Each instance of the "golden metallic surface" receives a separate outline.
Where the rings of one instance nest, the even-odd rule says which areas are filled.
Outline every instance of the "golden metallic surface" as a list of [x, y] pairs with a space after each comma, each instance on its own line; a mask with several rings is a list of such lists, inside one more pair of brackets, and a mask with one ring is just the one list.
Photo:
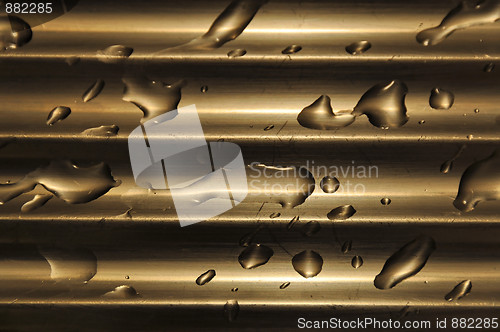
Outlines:
[[[45, 202], [43, 196], [22, 211], [22, 206], [37, 195], [50, 194], [39, 179], [36, 188], [0, 205], [0, 331], [95, 331], [294, 330], [300, 317], [312, 320], [375, 318], [382, 320], [431, 320], [459, 317], [500, 318], [500, 164], [495, 160], [478, 171], [474, 195], [486, 196], [469, 212], [453, 206], [464, 171], [474, 163], [490, 157], [500, 146], [500, 68], [484, 69], [490, 63], [500, 66], [500, 23], [487, 23], [456, 31], [436, 45], [425, 46], [417, 42], [416, 33], [438, 25], [459, 2], [455, 0], [372, 1], [233, 1], [260, 5], [242, 33], [224, 37], [226, 28], [214, 32], [216, 42], [207, 31], [232, 1], [144, 1], [80, 0], [72, 11], [34, 28], [31, 42], [0, 54], [0, 184], [15, 183], [36, 169], [57, 160], [69, 160], [82, 167], [104, 162], [120, 185], [110, 185], [106, 194], [80, 204], [71, 204], [58, 194]], [[169, 191], [139, 189], [132, 175], [127, 140], [129, 133], [140, 124], [143, 114], [135, 104], [123, 100], [124, 77], [139, 76], [171, 84], [184, 80], [179, 107], [196, 104], [206, 140], [232, 142], [240, 145], [249, 177], [249, 193], [242, 203], [219, 216], [181, 229]], [[296, 120], [300, 112], [324, 94], [330, 96], [333, 112], [351, 112], [370, 87], [395, 80], [405, 83], [408, 91], [405, 98], [408, 122], [385, 130], [370, 123], [365, 115], [357, 115], [353, 124], [330, 130], [307, 129]], [[315, 189], [302, 204], [285, 209], [264, 194], [265, 177], [250, 177], [255, 162], [271, 166], [306, 166], [315, 179]], [[403, 260], [403, 269], [414, 270], [425, 251], [431, 252], [423, 268], [390, 289], [378, 289], [373, 282], [391, 256]], [[268, 263], [246, 270], [238, 259], [244, 249], [239, 240], [251, 232], [252, 241], [273, 249]], [[307, 279], [295, 270], [292, 258], [307, 249], [318, 253], [324, 262], [320, 273]], [[452, 92], [455, 100], [449, 109], [434, 109], [428, 101], [435, 87]], [[399, 250], [422, 234], [435, 241], [435, 249], [421, 248], [406, 257]], [[113, 44], [133, 48], [133, 54], [118, 61], [102, 59]], [[450, 302], [444, 298], [465, 279], [473, 284], [468, 295]], [[321, 181], [328, 171], [341, 182], [338, 190], [329, 194], [321, 189]], [[59, 106], [70, 107], [71, 114], [47, 126], [49, 112]], [[341, 218], [326, 217], [334, 208], [351, 205], [356, 210]], [[200, 285], [196, 279], [213, 268], [215, 276]], [[63, 193], [80, 184], [55, 183]], [[87, 129], [115, 125], [103, 129], [111, 132], [103, 136]], [[341, 252], [345, 241], [352, 241], [352, 251]], [[240, 56], [228, 56], [228, 52], [240, 49], [247, 52]], [[272, 182], [285, 189], [287, 181], [277, 178]], [[355, 42], [356, 55], [345, 50]], [[290, 230], [289, 223], [296, 216], [300, 217]], [[442, 167], [449, 160], [453, 167]]]

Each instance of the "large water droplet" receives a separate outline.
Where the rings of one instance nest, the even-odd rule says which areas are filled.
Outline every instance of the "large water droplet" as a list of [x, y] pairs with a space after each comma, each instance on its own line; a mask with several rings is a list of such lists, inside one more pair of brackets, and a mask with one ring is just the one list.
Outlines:
[[102, 296], [104, 297], [112, 299], [128, 299], [135, 298], [140, 296], [136, 290], [132, 287], [127, 285], [122, 285], [117, 287], [112, 291], [106, 293]]
[[431, 90], [429, 101], [430, 106], [435, 109], [447, 109], [451, 108], [454, 102], [454, 96], [452, 92], [443, 89], [437, 88], [435, 88]]
[[25, 213], [30, 212], [36, 209], [41, 207], [53, 197], [53, 195], [49, 194], [36, 194], [33, 199], [25, 203], [21, 208], [21, 212]]
[[388, 259], [384, 265], [382, 271], [378, 274], [374, 280], [375, 287], [379, 289], [388, 289], [393, 287], [404, 280], [418, 273], [423, 268], [432, 252], [437, 248], [434, 240], [428, 236], [421, 235], [401, 248]]
[[273, 255], [274, 253], [272, 249], [264, 245], [256, 244], [251, 244], [246, 248], [242, 251], [238, 258], [238, 260], [241, 266], [246, 269], [251, 269], [266, 264]]
[[232, 322], [236, 320], [239, 313], [240, 308], [238, 302], [235, 300], [228, 300], [224, 306], [224, 314], [226, 318], [227, 321]]
[[311, 250], [305, 250], [295, 255], [292, 259], [292, 264], [294, 268], [299, 274], [305, 278], [309, 278], [314, 277], [320, 273], [322, 269], [323, 261], [322, 257], [316, 252]]
[[83, 135], [91, 136], [104, 137], [109, 137], [118, 135], [119, 127], [115, 125], [104, 125], [102, 126], [90, 128], [87, 129], [82, 132]]
[[88, 167], [79, 167], [68, 161], [52, 161], [48, 166], [41, 167], [34, 171], [29, 173], [22, 179], [16, 183], [0, 184], [0, 201], [2, 204], [22, 194], [33, 190], [36, 185], [39, 184], [59, 198], [71, 204], [85, 203], [95, 199], [103, 195], [112, 188], [118, 186], [121, 182], [114, 179], [109, 168], [106, 164], [102, 163]]
[[120, 45], [113, 45], [101, 50], [97, 51], [97, 59], [102, 62], [107, 63], [116, 63], [122, 61], [130, 56], [133, 52], [133, 48]]
[[124, 77], [122, 80], [125, 85], [123, 100], [130, 102], [139, 107], [144, 114], [141, 122], [145, 122], [162, 114], [176, 109], [181, 99], [181, 88], [185, 85], [185, 81], [181, 80], [171, 84], [150, 80], [145, 77]]
[[400, 127], [404, 125], [409, 119], [406, 114], [407, 110], [405, 104], [405, 97], [408, 91], [406, 84], [398, 80], [394, 80], [389, 82], [380, 83], [374, 86], [364, 93], [357, 104], [352, 114], [357, 115], [366, 114], [371, 124], [380, 128]]
[[416, 37], [417, 41], [425, 46], [438, 44], [450, 35], [456, 30], [468, 28], [472, 26], [481, 24], [492, 23], [500, 19], [500, 3], [496, 0], [486, 0], [482, 1], [461, 1], [460, 4], [449, 12], [438, 26], [424, 30], [418, 33]]
[[63, 120], [69, 116], [71, 112], [71, 108], [64, 106], [58, 106], [51, 110], [49, 114], [48, 115], [46, 123], [47, 125], [51, 126], [57, 122]]
[[472, 211], [480, 201], [493, 200], [500, 200], [500, 156], [497, 151], [489, 157], [483, 160], [478, 161], [469, 166], [464, 172], [461, 178], [457, 196], [453, 203], [455, 207], [461, 211], [466, 212]]
[[351, 261], [351, 264], [353, 268], [357, 269], [363, 265], [363, 260], [361, 256], [356, 255], [356, 256], [353, 257]]
[[83, 102], [88, 102], [95, 98], [100, 94], [104, 87], [105, 83], [102, 79], [98, 79], [86, 90], [82, 97]]
[[32, 32], [31, 28], [27, 22], [18, 17], [11, 15], [2, 15], [0, 18], [0, 51], [11, 49], [15, 49], [20, 47], [24, 45], [30, 41], [32, 37]]
[[332, 130], [348, 126], [354, 122], [355, 118], [350, 112], [338, 112], [335, 114], [331, 106], [331, 101], [330, 96], [322, 95], [310, 105], [304, 108], [297, 117], [299, 124], [307, 128], [321, 130]]
[[345, 205], [332, 209], [327, 215], [328, 219], [333, 220], [344, 220], [349, 218], [353, 216], [356, 212], [356, 211], [352, 205]]
[[228, 52], [227, 55], [229, 58], [233, 58], [240, 57], [246, 55], [247, 51], [244, 49], [235, 49]]
[[50, 275], [52, 279], [61, 282], [75, 282], [80, 283], [87, 282], [94, 277], [97, 272], [97, 259], [93, 252], [85, 249], [70, 249], [48, 248], [39, 248], [40, 254], [46, 259], [49, 264], [51, 269], [51, 273]]
[[341, 248], [342, 253], [346, 254], [347, 253], [351, 251], [352, 247], [352, 240], [349, 240], [344, 242]]
[[287, 54], [287, 55], [296, 53], [302, 50], [302, 47], [300, 45], [296, 45], [294, 44], [288, 46], [284, 49], [282, 50], [282, 54]]
[[318, 221], [310, 221], [303, 226], [301, 231], [304, 236], [309, 237], [319, 232], [321, 228], [321, 227]]
[[357, 55], [361, 54], [365, 52], [371, 48], [371, 43], [367, 41], [357, 41], [359, 42], [354, 42], [351, 44], [345, 47], [346, 52], [353, 55]]
[[469, 294], [472, 288], [472, 284], [470, 280], [464, 280], [454, 287], [452, 291], [451, 291], [445, 296], [445, 300], [448, 301], [456, 301]]
[[199, 276], [196, 280], [196, 284], [201, 286], [204, 285], [212, 280], [216, 275], [216, 274], [215, 270], [211, 269], [207, 271]]
[[340, 185], [340, 184], [339, 180], [335, 177], [325, 176], [321, 181], [320, 185], [322, 189], [325, 193], [334, 193], [339, 189]]

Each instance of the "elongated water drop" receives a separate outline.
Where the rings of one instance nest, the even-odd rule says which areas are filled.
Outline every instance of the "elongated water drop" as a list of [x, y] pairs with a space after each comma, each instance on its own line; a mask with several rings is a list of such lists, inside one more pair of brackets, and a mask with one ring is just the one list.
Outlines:
[[454, 287], [453, 290], [446, 294], [445, 299], [447, 301], [456, 301], [469, 294], [472, 288], [472, 284], [470, 280], [464, 280]]
[[353, 268], [357, 269], [363, 265], [363, 260], [361, 256], [354, 256], [351, 261], [351, 264]]
[[299, 274], [305, 278], [310, 278], [314, 277], [320, 273], [322, 269], [323, 264], [323, 260], [321, 256], [317, 252], [310, 250], [305, 250], [295, 255], [292, 260], [292, 264], [294, 268]]
[[114, 125], [105, 125], [101, 126], [92, 128], [89, 128], [83, 131], [82, 134], [87, 136], [106, 137], [116, 136], [118, 134], [119, 128], [118, 126]]
[[98, 79], [86, 90], [82, 97], [83, 102], [88, 102], [97, 97], [102, 91], [105, 85], [105, 83], [102, 79]]
[[133, 48], [121, 45], [112, 45], [104, 49], [97, 51], [97, 59], [102, 62], [107, 63], [117, 63], [129, 57], [133, 52]]
[[348, 126], [354, 122], [355, 118], [350, 112], [339, 112], [335, 114], [331, 106], [331, 101], [330, 97], [326, 95], [322, 95], [310, 105], [304, 108], [297, 117], [297, 121], [304, 127], [311, 129], [324, 130], [332, 130]]
[[227, 321], [232, 322], [236, 320], [238, 316], [240, 309], [238, 302], [235, 300], [228, 300], [224, 306], [224, 314], [225, 316]]
[[123, 285], [116, 287], [114, 290], [104, 294], [103, 297], [109, 298], [112, 299], [128, 299], [135, 298], [140, 296], [136, 290], [132, 287], [127, 285]]
[[207, 271], [199, 276], [196, 280], [196, 284], [201, 286], [204, 285], [212, 280], [216, 275], [216, 274], [215, 270], [211, 269]]
[[357, 55], [361, 54], [365, 52], [371, 48], [371, 43], [365, 40], [361, 41], [355, 42], [345, 47], [346, 52], [353, 55]]
[[288, 55], [296, 53], [302, 50], [302, 47], [299, 45], [290, 45], [288, 46], [282, 50], [282, 54], [284, 54]]
[[483, 69], [484, 72], [489, 73], [493, 71], [495, 67], [495, 64], [493, 63], [489, 63], [485, 65]]
[[295, 225], [295, 224], [299, 222], [300, 218], [299, 216], [294, 216], [291, 221], [287, 224], [287, 230], [290, 231]]
[[310, 221], [303, 226], [301, 231], [304, 236], [308, 237], [312, 236], [320, 231], [321, 227], [318, 221]]
[[349, 240], [344, 242], [341, 248], [342, 253], [346, 254], [347, 253], [351, 251], [352, 247], [352, 240]]
[[356, 211], [352, 205], [345, 205], [332, 209], [327, 215], [328, 219], [333, 220], [344, 220], [349, 218], [353, 216], [356, 212]]
[[53, 195], [49, 194], [36, 194], [33, 199], [25, 203], [21, 208], [21, 212], [25, 213], [30, 212], [41, 207], [53, 197]]
[[280, 289], [286, 289], [290, 284], [290, 282], [284, 282], [284, 283], [280, 285]]
[[54, 125], [56, 122], [61, 121], [68, 117], [71, 113], [71, 109], [69, 107], [63, 106], [58, 106], [51, 110], [47, 118], [46, 124], [50, 126]]
[[246, 55], [247, 51], [244, 49], [235, 49], [228, 52], [227, 55], [229, 58], [233, 58], [240, 57]]

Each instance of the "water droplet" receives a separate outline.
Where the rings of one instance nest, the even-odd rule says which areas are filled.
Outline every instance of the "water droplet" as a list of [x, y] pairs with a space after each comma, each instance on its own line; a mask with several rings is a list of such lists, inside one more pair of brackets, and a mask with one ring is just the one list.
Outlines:
[[319, 222], [315, 221], [311, 221], [307, 223], [302, 227], [301, 232], [304, 236], [309, 237], [319, 232], [321, 228]]
[[236, 320], [239, 313], [240, 308], [238, 302], [235, 300], [228, 300], [224, 306], [224, 314], [226, 318], [227, 321], [232, 322]]
[[430, 237], [422, 235], [412, 241], [406, 244], [389, 258], [384, 265], [381, 272], [375, 277], [374, 282], [375, 287], [379, 289], [388, 289], [393, 287], [404, 280], [418, 273], [425, 265], [429, 257], [436, 248], [435, 241]]
[[53, 195], [49, 194], [36, 194], [33, 199], [25, 203], [21, 208], [21, 212], [25, 213], [30, 212], [36, 209], [41, 207], [53, 197]]
[[133, 48], [120, 45], [113, 45], [101, 50], [97, 51], [97, 59], [104, 63], [117, 63], [129, 57], [133, 52]]
[[171, 48], [166, 49], [157, 53], [168, 52], [174, 50], [201, 50], [203, 51], [218, 48], [228, 42], [237, 38], [244, 30], [256, 14], [259, 9], [268, 0], [233, 0], [215, 20], [207, 32], [203, 35], [185, 44]]
[[445, 174], [449, 173], [452, 169], [453, 167], [453, 163], [461, 154], [466, 147], [465, 145], [462, 145], [455, 155], [451, 156], [453, 157], [443, 163], [440, 168], [440, 172], [444, 174]]
[[181, 89], [186, 83], [182, 80], [178, 81], [172, 84], [167, 84], [162, 82], [152, 81], [144, 77], [124, 77], [122, 80], [125, 85], [124, 93], [122, 100], [132, 103], [141, 109], [144, 115], [141, 121], [143, 123], [162, 114], [176, 109], [181, 99]]
[[452, 291], [451, 291], [445, 296], [445, 300], [448, 301], [456, 301], [462, 298], [468, 294], [469, 294], [472, 288], [472, 284], [470, 280], [464, 280], [454, 287]]
[[105, 83], [102, 79], [98, 79], [86, 90], [82, 97], [83, 102], [88, 102], [95, 98], [100, 94], [104, 87]]
[[450, 11], [443, 19], [439, 26], [423, 30], [417, 34], [416, 38], [418, 42], [425, 46], [438, 44], [453, 33], [456, 30], [468, 28], [472, 26], [489, 23], [492, 23], [500, 19], [500, 12], [498, 9], [498, 2], [494, 0], [483, 0], [479, 4], [475, 1], [461, 1], [459, 5]]
[[287, 224], [287, 230], [290, 231], [295, 225], [295, 224], [299, 222], [300, 218], [299, 216], [294, 216], [291, 221]]
[[489, 73], [493, 71], [495, 67], [495, 64], [493, 63], [489, 63], [485, 65], [483, 69], [484, 72]]
[[237, 292], [239, 289], [236, 287], [235, 287], [230, 290], [233, 292]]
[[279, 288], [282, 289], [286, 289], [290, 284], [290, 282], [283, 282], [285, 283], [281, 284]]
[[91, 280], [97, 272], [97, 259], [93, 252], [85, 249], [72, 249], [50, 248], [39, 248], [39, 252], [46, 260], [49, 264], [51, 269], [50, 277], [54, 280], [60, 282], [72, 282], [81, 283]]
[[489, 200], [500, 200], [500, 155], [495, 151], [490, 157], [476, 162], [469, 166], [464, 172], [461, 178], [458, 193], [453, 203], [456, 208], [463, 212], [469, 212], [475, 209], [476, 206], [479, 202]]
[[121, 182], [114, 179], [109, 168], [106, 164], [102, 163], [88, 167], [79, 167], [68, 161], [53, 161], [47, 166], [41, 167], [28, 174], [22, 179], [16, 183], [0, 184], [0, 202], [4, 203], [22, 194], [33, 190], [36, 185], [39, 184], [59, 198], [70, 204], [85, 203], [95, 199], [103, 195], [112, 188], [118, 186]]
[[302, 50], [302, 47], [298, 45], [293, 44], [288, 46], [284, 49], [282, 50], [282, 54], [293, 54], [298, 52]]
[[208, 87], [209, 86], [205, 85], [201, 87], [200, 90], [202, 93], [206, 93], [208, 91]]
[[346, 52], [353, 55], [357, 55], [361, 54], [365, 52], [371, 48], [371, 43], [367, 41], [357, 41], [359, 42], [355, 42], [345, 47]]
[[394, 80], [389, 82], [380, 83], [374, 86], [364, 93], [355, 107], [352, 114], [356, 116], [366, 114], [371, 124], [377, 127], [382, 128], [398, 127], [402, 126], [408, 121], [407, 110], [405, 104], [405, 97], [408, 91], [406, 84], [398, 80]]
[[469, 135], [468, 135], [465, 137], [469, 140], [471, 140], [475, 137], [471, 134]]
[[26, 44], [31, 40], [32, 36], [32, 32], [31, 28], [27, 22], [18, 17], [11, 15], [2, 15], [0, 18], [0, 51], [11, 49], [15, 49], [20, 47]]
[[271, 219], [276, 218], [281, 216], [281, 213], [277, 212], [274, 212], [269, 216]]
[[104, 297], [112, 299], [129, 299], [133, 298], [138, 297], [140, 296], [134, 288], [130, 286], [124, 285], [122, 285], [117, 287], [112, 291], [106, 293], [102, 296]]
[[246, 269], [251, 269], [266, 264], [273, 255], [274, 253], [272, 249], [264, 245], [256, 244], [251, 244], [246, 248], [242, 251], [238, 258], [238, 260], [241, 266]]
[[129, 280], [131, 278], [128, 276], [129, 275], [125, 276], [125, 279]]
[[352, 205], [345, 205], [332, 209], [327, 215], [328, 219], [333, 220], [344, 220], [349, 218], [353, 216], [356, 212], [356, 211]]
[[215, 270], [211, 269], [207, 271], [199, 276], [196, 280], [196, 284], [201, 286], [204, 285], [212, 280], [216, 275], [216, 274]]
[[320, 273], [322, 269], [323, 261], [322, 257], [316, 252], [311, 250], [305, 250], [295, 255], [292, 260], [292, 264], [294, 268], [299, 274], [305, 278], [309, 278], [314, 277]]
[[49, 114], [48, 115], [46, 123], [47, 125], [51, 126], [57, 122], [63, 120], [69, 116], [71, 112], [71, 108], [64, 106], [58, 106], [51, 110]]
[[68, 66], [73, 66], [79, 63], [80, 61], [80, 57], [76, 56], [72, 56], [65, 59], [66, 64], [68, 64]]
[[424, 124], [425, 122], [425, 120], [421, 120], [417, 123], [420, 124]]
[[335, 177], [326, 176], [321, 180], [320, 185], [322, 189], [325, 193], [334, 193], [339, 189], [340, 185], [340, 184], [339, 180]]
[[381, 202], [382, 205], [389, 205], [391, 203], [391, 199], [386, 197], [384, 198], [382, 198], [380, 202]]
[[478, 113], [481, 111], [477, 108], [475, 108], [474, 111], [474, 113]]
[[274, 125], [269, 125], [265, 127], [264, 130], [264, 131], [268, 131], [274, 128]]
[[297, 120], [301, 126], [311, 129], [324, 130], [332, 130], [348, 126], [354, 122], [355, 118], [350, 112], [338, 112], [335, 114], [331, 106], [331, 101], [330, 97], [326, 95], [322, 95], [310, 105], [304, 108], [297, 117]]
[[437, 109], [450, 109], [452, 106], [454, 102], [454, 96], [452, 92], [443, 89], [437, 88], [435, 88], [431, 90], [431, 94], [429, 99], [429, 103], [432, 108]]
[[352, 259], [351, 264], [353, 268], [357, 269], [363, 265], [363, 260], [361, 256], [354, 256]]
[[351, 251], [352, 247], [352, 240], [349, 240], [344, 242], [341, 249], [342, 253], [346, 254], [347, 253]]
[[87, 129], [82, 132], [83, 135], [91, 136], [95, 136], [102, 137], [100, 136], [109, 137], [118, 135], [119, 127], [115, 125], [104, 125], [102, 126], [90, 128]]
[[247, 51], [244, 49], [235, 49], [228, 52], [227, 55], [229, 58], [233, 58], [240, 57], [246, 55]]
[[243, 247], [247, 247], [253, 242], [254, 238], [257, 234], [262, 228], [262, 227], [260, 224], [256, 229], [242, 236], [240, 240], [239, 241], [239, 245]]

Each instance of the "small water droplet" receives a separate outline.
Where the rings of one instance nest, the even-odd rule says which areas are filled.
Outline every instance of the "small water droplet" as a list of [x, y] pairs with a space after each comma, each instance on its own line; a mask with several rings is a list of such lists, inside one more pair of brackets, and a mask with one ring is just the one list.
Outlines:
[[204, 285], [212, 280], [216, 275], [216, 274], [215, 270], [211, 269], [207, 271], [199, 276], [196, 280], [196, 284], [200, 286]]
[[88, 102], [97, 97], [102, 91], [105, 85], [105, 83], [102, 79], [98, 79], [86, 90], [82, 97], [83, 102]]
[[453, 288], [453, 290], [448, 293], [445, 297], [446, 302], [447, 301], [457, 301], [465, 296], [470, 293], [470, 292], [472, 288], [472, 284], [470, 280], [464, 280], [461, 282]]
[[319, 222], [317, 221], [310, 221], [303, 226], [301, 231], [304, 236], [309, 237], [319, 232], [321, 228]]
[[352, 259], [351, 264], [353, 268], [357, 269], [363, 265], [363, 260], [361, 256], [354, 256]]
[[68, 66], [73, 66], [79, 63], [80, 61], [80, 57], [76, 56], [72, 56], [65, 59], [66, 64], [68, 64]]
[[239, 313], [240, 308], [238, 302], [235, 300], [228, 300], [224, 306], [224, 314], [226, 318], [227, 321], [232, 322], [236, 320]]
[[352, 247], [352, 240], [349, 240], [344, 242], [341, 248], [342, 253], [346, 254], [347, 253], [351, 251]]
[[327, 215], [328, 219], [333, 220], [344, 220], [349, 218], [353, 216], [356, 212], [356, 211], [352, 205], [345, 205], [332, 209]]
[[365, 52], [371, 48], [371, 43], [365, 40], [361, 41], [355, 42], [345, 47], [346, 52], [353, 55], [357, 55], [361, 54]]
[[28, 43], [32, 38], [32, 31], [30, 25], [19, 17], [12, 15], [2, 15], [0, 18], [0, 51], [11, 49], [16, 49]]
[[442, 89], [438, 88], [435, 88], [431, 90], [431, 94], [429, 99], [429, 103], [432, 108], [437, 109], [450, 109], [452, 106], [454, 102], [454, 97], [453, 93], [447, 90]]
[[496, 22], [500, 17], [500, 13], [497, 1], [486, 0], [478, 4], [474, 1], [461, 1], [458, 6], [451, 10], [443, 19], [439, 26], [423, 30], [418, 33], [416, 37], [418, 42], [425, 46], [434, 45], [440, 43], [449, 36], [456, 30], [468, 28], [472, 26], [477, 25]]
[[251, 244], [246, 248], [242, 251], [238, 258], [238, 260], [241, 266], [246, 269], [252, 269], [262, 265], [266, 264], [273, 255], [274, 253], [272, 249], [264, 245], [258, 244]]
[[469, 212], [475, 209], [479, 202], [489, 200], [500, 200], [500, 156], [496, 150], [490, 157], [476, 162], [469, 166], [462, 175], [459, 186], [458, 193], [453, 203], [456, 208], [463, 212]]
[[100, 136], [109, 137], [118, 135], [119, 127], [115, 125], [104, 125], [97, 127], [89, 128], [83, 131], [82, 134], [88, 136], [93, 136], [102, 137]]
[[294, 216], [291, 221], [287, 224], [287, 227], [286, 227], [289, 232], [295, 225], [295, 224], [299, 222], [300, 218], [299, 216]]
[[387, 289], [392, 288], [404, 280], [418, 273], [425, 265], [429, 257], [436, 248], [435, 241], [430, 237], [422, 235], [412, 241], [406, 244], [389, 258], [384, 265], [381, 272], [376, 277], [374, 280], [375, 287], [379, 289]]
[[228, 57], [231, 58], [241, 57], [245, 55], [246, 55], [247, 51], [244, 49], [236, 49], [229, 51], [227, 54]]
[[237, 292], [239, 289], [236, 287], [235, 287], [230, 290], [233, 292]]
[[471, 140], [475, 137], [471, 134], [469, 135], [468, 135], [465, 137], [469, 140]]
[[281, 213], [277, 212], [273, 212], [269, 217], [272, 219], [277, 218], [281, 216]]
[[489, 63], [485, 65], [483, 69], [484, 72], [489, 73], [493, 71], [495, 67], [495, 64], [493, 63]]
[[320, 185], [322, 189], [325, 193], [334, 193], [339, 189], [340, 185], [340, 184], [339, 180], [335, 177], [326, 176], [321, 180]]
[[298, 52], [302, 50], [302, 47], [298, 45], [293, 44], [288, 46], [284, 49], [282, 50], [282, 54], [293, 54]]
[[106, 293], [102, 296], [104, 297], [112, 299], [129, 299], [133, 298], [138, 297], [140, 296], [134, 288], [130, 286], [126, 285], [122, 285], [117, 287], [112, 291]]
[[380, 202], [381, 202], [382, 205], [389, 205], [391, 203], [391, 199], [386, 197], [384, 198], [382, 198]]
[[356, 116], [364, 114], [368, 117], [369, 122], [373, 125], [382, 129], [387, 129], [390, 127], [402, 127], [408, 120], [407, 111], [405, 103], [405, 97], [408, 92], [406, 84], [398, 80], [392, 80], [394, 81], [380, 83], [374, 86], [364, 93], [355, 107], [352, 114]]
[[316, 252], [311, 250], [305, 250], [295, 255], [292, 259], [292, 264], [294, 268], [299, 274], [305, 278], [309, 278], [314, 277], [320, 273], [322, 269], [323, 261], [322, 257]]
[[474, 113], [478, 113], [481, 111], [477, 108], [475, 108], [474, 111]]
[[209, 86], [205, 85], [201, 87], [200, 90], [203, 94], [204, 93], [208, 92], [208, 87]]
[[331, 101], [330, 97], [326, 95], [322, 95], [315, 101], [301, 111], [297, 117], [297, 120], [301, 126], [311, 129], [322, 130], [332, 130], [348, 126], [354, 122], [355, 118], [351, 111], [334, 113], [331, 105]]
[[104, 63], [118, 63], [124, 60], [130, 56], [133, 52], [133, 48], [121, 45], [113, 45], [101, 50], [97, 51], [97, 59]]
[[290, 282], [283, 282], [285, 283], [281, 284], [279, 288], [282, 289], [286, 289], [290, 284]]
[[425, 120], [421, 120], [417, 123], [420, 124], [424, 124], [425, 122]]
[[68, 107], [64, 106], [58, 106], [53, 109], [52, 109], [48, 115], [47, 119], [46, 124], [50, 126], [54, 125], [56, 122], [61, 121], [68, 117], [70, 115], [71, 111], [72, 110]]
[[26, 213], [30, 212], [36, 209], [41, 207], [53, 197], [53, 195], [49, 194], [36, 194], [33, 199], [25, 203], [21, 208], [21, 212]]
[[126, 274], [125, 279], [129, 280], [127, 279], [129, 279], [131, 278], [127, 275]]

